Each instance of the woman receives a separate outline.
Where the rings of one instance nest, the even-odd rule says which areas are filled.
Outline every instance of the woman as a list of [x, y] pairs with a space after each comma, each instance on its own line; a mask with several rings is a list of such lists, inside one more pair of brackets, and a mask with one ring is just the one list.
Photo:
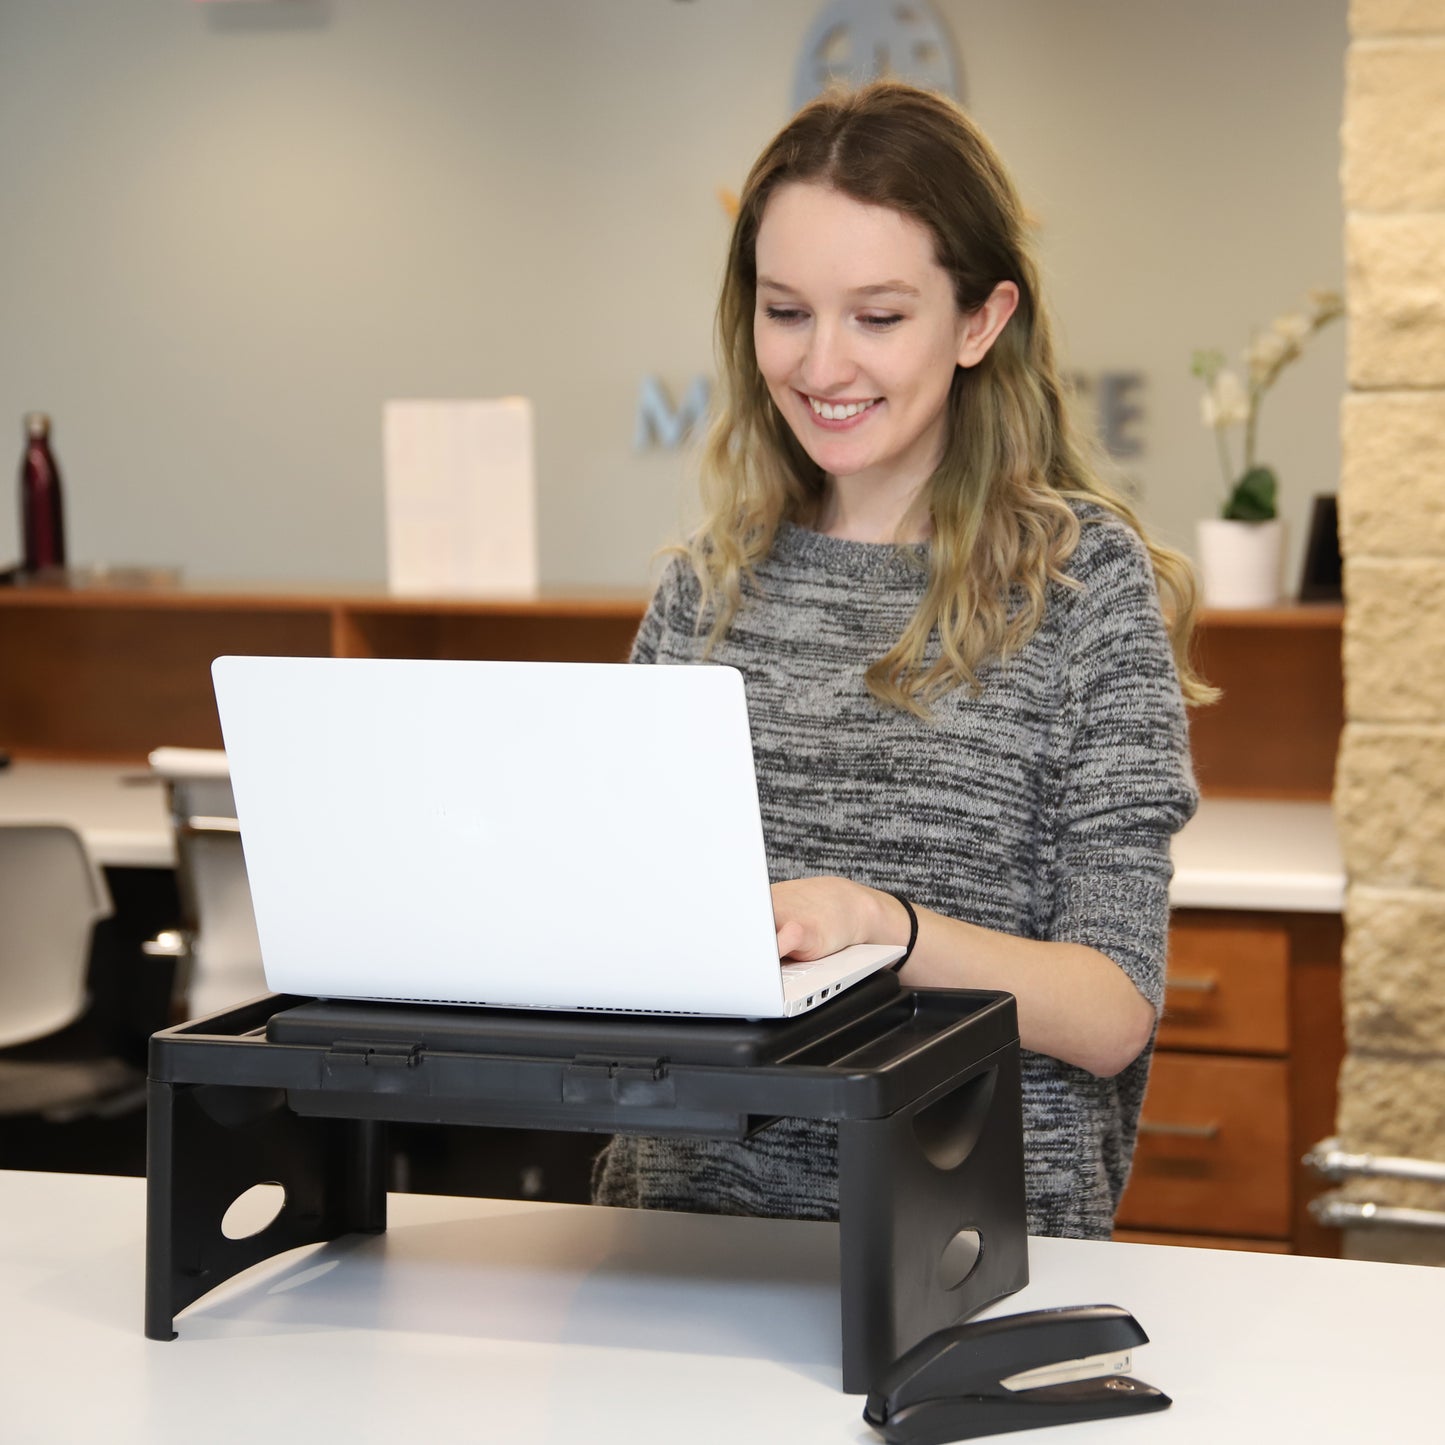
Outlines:
[[[1128, 507], [1098, 476], [1071, 431], [1018, 196], [987, 140], [948, 101], [897, 83], [881, 83], [807, 106], [764, 151], [746, 180], [717, 315], [726, 400], [706, 450], [704, 525], [666, 572], [634, 644], [638, 663], [728, 663], [745, 673], [781, 958], [810, 959], [852, 942], [903, 944], [917, 934], [901, 973], [905, 985], [1005, 989], [1016, 995], [1022, 1047], [1030, 1230], [1106, 1238], [1128, 1171], [1162, 988], [1171, 838], [1196, 806], [1182, 702], [1210, 695], [1187, 661], [1194, 587], [1183, 559], [1145, 541]], [[599, 1202], [817, 1218], [836, 1214], [836, 1135], [819, 1124], [786, 1119], [747, 1143], [618, 1138], [599, 1161], [594, 1187]]]

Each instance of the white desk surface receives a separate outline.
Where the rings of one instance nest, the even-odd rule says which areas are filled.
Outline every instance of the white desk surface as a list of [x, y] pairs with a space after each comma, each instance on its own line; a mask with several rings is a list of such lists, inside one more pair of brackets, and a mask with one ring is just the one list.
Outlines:
[[[0, 1435], [9, 1445], [105, 1440], [108, 1445], [255, 1445], [255, 1441], [514, 1441], [534, 1445], [652, 1441], [760, 1445], [878, 1441], [861, 1419], [862, 1397], [840, 1393], [836, 1226], [394, 1194], [388, 1233], [291, 1253], [223, 1286], [179, 1316], [177, 1341], [151, 1342], [142, 1335], [144, 1188], [142, 1180], [0, 1172], [0, 1359], [5, 1363]], [[1416, 1267], [1138, 1245], [1032, 1240], [1032, 1284], [994, 1312], [1102, 1301], [1130, 1308], [1153, 1340], [1135, 1353], [1135, 1374], [1174, 1396], [1171, 1410], [1139, 1419], [1068, 1426], [1020, 1437], [1063, 1442], [1307, 1442], [1430, 1441], [1445, 1438], [1438, 1383], [1445, 1272]]]
[[94, 859], [103, 866], [175, 867], [175, 849], [164, 787], [143, 764], [130, 765], [17, 759], [0, 772], [0, 823], [66, 823], [80, 830]]
[[[1331, 809], [1328, 803], [1207, 799], [1173, 844], [1176, 872], [1171, 891], [1174, 906], [1336, 912], [1343, 908], [1344, 872]], [[0, 772], [0, 821], [67, 821], [79, 826], [97, 860], [105, 866], [174, 866], [174, 848], [163, 788], [140, 766], [19, 760]]]

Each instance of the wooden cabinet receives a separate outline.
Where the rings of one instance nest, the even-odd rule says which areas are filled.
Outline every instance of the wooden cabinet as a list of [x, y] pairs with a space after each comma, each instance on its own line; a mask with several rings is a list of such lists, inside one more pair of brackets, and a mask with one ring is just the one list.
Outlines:
[[340, 594], [171, 587], [131, 591], [34, 585], [0, 589], [0, 740], [15, 756], [139, 760], [157, 745], [219, 747], [221, 741], [208, 668], [215, 657], [229, 653], [305, 656], [370, 656], [611, 661], [624, 660], [646, 604], [641, 594], [552, 596], [512, 601], [395, 598], [381, 592]]
[[[1181, 908], [1172, 921], [1165, 1007], [1131, 1180], [1119, 1210], [1117, 1238], [1337, 1255], [1339, 1233], [1321, 1229], [1308, 1214], [1308, 1200], [1327, 1187], [1299, 1164], [1308, 1147], [1334, 1131], [1337, 1074], [1343, 1054], [1340, 961], [1343, 923], [1339, 915]], [[1204, 614], [1197, 652], [1203, 674], [1224, 692], [1221, 701], [1190, 716], [1195, 768], [1204, 796], [1328, 802], [1343, 721], [1342, 606], [1316, 604]]]
[[1307, 1213], [1308, 1200], [1325, 1187], [1298, 1164], [1306, 1149], [1333, 1130], [1336, 1076], [1343, 1050], [1339, 968], [1341, 921], [1337, 915], [1180, 910], [1173, 920], [1166, 1001], [1130, 1184], [1119, 1211], [1117, 1238], [1173, 1240], [1180, 1235], [1208, 1237], [1187, 1242], [1336, 1254], [1337, 1236], [1319, 1228]]
[[1202, 616], [1195, 653], [1203, 675], [1224, 693], [1214, 706], [1192, 710], [1190, 725], [1195, 766], [1201, 789], [1208, 796], [1328, 801], [1331, 796], [1335, 763], [1343, 721], [1342, 637], [1343, 607], [1336, 604], [1298, 604], [1263, 610], [1209, 611]]

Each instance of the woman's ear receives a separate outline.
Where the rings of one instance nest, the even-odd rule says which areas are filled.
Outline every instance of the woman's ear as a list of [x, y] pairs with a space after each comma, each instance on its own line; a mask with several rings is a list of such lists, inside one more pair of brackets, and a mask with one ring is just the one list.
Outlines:
[[968, 368], [977, 365], [987, 354], [1018, 306], [1019, 298], [1018, 286], [1013, 281], [1001, 281], [994, 288], [987, 299], [975, 310], [962, 319], [959, 334], [958, 365]]

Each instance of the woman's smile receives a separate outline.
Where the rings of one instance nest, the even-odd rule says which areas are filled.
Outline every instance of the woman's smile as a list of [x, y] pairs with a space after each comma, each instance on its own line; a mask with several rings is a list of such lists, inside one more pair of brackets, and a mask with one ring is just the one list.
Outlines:
[[819, 398], [802, 393], [795, 393], [809, 406], [814, 424], [830, 431], [840, 431], [852, 429], [874, 414], [884, 401], [881, 397], [853, 400]]

